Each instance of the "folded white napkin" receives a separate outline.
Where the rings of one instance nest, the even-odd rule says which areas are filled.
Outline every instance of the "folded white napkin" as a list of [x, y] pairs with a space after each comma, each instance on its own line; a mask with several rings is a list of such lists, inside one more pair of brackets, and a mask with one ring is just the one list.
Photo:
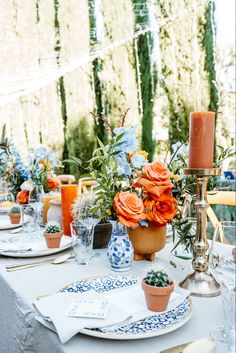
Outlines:
[[[149, 317], [154, 315], [161, 314], [161, 313], [154, 312], [147, 309], [143, 290], [142, 290], [140, 281], [138, 281], [136, 285], [125, 289], [115, 290], [109, 292], [109, 293], [105, 294], [105, 298], [108, 299], [113, 306], [115, 303], [119, 305], [121, 309], [125, 310], [132, 316], [129, 320], [129, 323], [135, 322]], [[167, 311], [171, 310], [175, 308], [183, 302], [191, 293], [187, 290], [177, 287], [175, 291], [171, 294], [167, 309], [163, 313]], [[104, 332], [121, 325], [115, 325], [114, 327], [102, 328], [103, 333]]]
[[[96, 300], [99, 299], [104, 298], [104, 295], [99, 294], [77, 293], [57, 293], [57, 294], [50, 296], [38, 301], [35, 301], [34, 304], [37, 309], [44, 318], [50, 318], [55, 327], [59, 337], [62, 343], [66, 342], [72, 337], [79, 332], [84, 328], [96, 328], [103, 327], [109, 325], [113, 325], [123, 321], [129, 318], [129, 313], [119, 307], [118, 305], [114, 304], [110, 305], [106, 319], [98, 319], [88, 318], [74, 317], [66, 316], [66, 312], [72, 303], [75, 299], [92, 299]], [[39, 319], [38, 321], [43, 322]]]
[[[129, 323], [149, 317], [158, 314], [147, 309], [144, 296], [144, 294], [139, 281], [135, 286], [110, 291], [110, 292], [98, 294], [91, 293], [59, 293], [34, 302], [35, 307], [36, 307], [41, 315], [36, 315], [36, 319], [49, 328], [49, 323], [41, 320], [50, 318], [55, 327], [60, 339], [63, 344], [84, 328], [99, 328], [104, 332], [110, 331], [110, 330], [123, 325], [125, 320]], [[65, 315], [67, 310], [75, 298], [76, 299], [86, 299], [84, 298], [101, 299], [107, 299], [110, 305], [106, 319], [93, 319], [87, 318], [69, 317]], [[177, 292], [172, 293], [167, 310], [171, 310], [180, 304], [190, 293], [178, 287]]]

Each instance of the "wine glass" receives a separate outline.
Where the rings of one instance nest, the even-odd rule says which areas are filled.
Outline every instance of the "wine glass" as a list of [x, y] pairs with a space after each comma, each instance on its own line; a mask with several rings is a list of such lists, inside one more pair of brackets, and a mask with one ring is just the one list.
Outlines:
[[[223, 308], [225, 321], [222, 326], [214, 327], [211, 333], [216, 339], [221, 344], [227, 345], [227, 353], [235, 353], [235, 294], [236, 290], [235, 285], [235, 274], [236, 266], [234, 252], [235, 254], [236, 236], [236, 221], [221, 221], [216, 225], [212, 240], [209, 255], [209, 262], [211, 270], [214, 272], [215, 277], [220, 284]], [[229, 245], [224, 255], [219, 255], [218, 250], [219, 247], [217, 243], [221, 242]]]
[[[83, 224], [89, 229], [91, 230], [92, 237], [94, 237], [94, 232], [95, 226], [99, 223], [101, 219], [101, 215], [100, 210], [96, 205], [96, 194], [93, 192], [86, 192], [88, 193], [83, 193], [80, 197], [78, 206], [79, 204], [77, 215], [79, 221]], [[98, 256], [99, 256], [99, 253], [95, 252], [92, 250], [91, 254], [93, 257]]]
[[236, 298], [235, 296], [236, 292], [235, 283], [235, 279], [230, 278], [223, 276], [221, 277], [220, 284], [222, 300], [222, 304], [224, 316], [224, 322], [222, 326], [214, 327], [211, 331], [211, 335], [217, 340], [219, 344], [224, 344], [227, 348], [227, 353], [235, 353], [235, 308]]
[[[218, 267], [223, 270], [230, 268], [235, 270], [235, 265], [236, 259], [235, 260], [236, 237], [236, 221], [221, 221], [216, 225], [211, 244], [209, 255], [209, 260], [210, 266], [214, 269]], [[229, 247], [227, 253], [223, 255], [219, 256], [217, 249], [217, 243], [224, 243], [233, 247]]]
[[36, 212], [36, 228], [39, 229], [40, 229], [40, 224], [42, 223], [40, 218], [41, 212], [42, 214], [43, 200], [43, 194], [44, 196], [43, 186], [41, 185], [37, 185], [30, 191], [29, 195], [29, 199], [28, 203]]

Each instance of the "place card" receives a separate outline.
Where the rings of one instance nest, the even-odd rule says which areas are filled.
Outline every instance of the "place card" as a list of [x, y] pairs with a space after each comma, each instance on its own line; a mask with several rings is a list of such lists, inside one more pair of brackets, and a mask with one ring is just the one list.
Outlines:
[[69, 308], [66, 313], [66, 316], [79, 317], [93, 318], [104, 319], [106, 318], [109, 306], [109, 304], [108, 300], [103, 299], [99, 300], [89, 299], [75, 299], [71, 304]]

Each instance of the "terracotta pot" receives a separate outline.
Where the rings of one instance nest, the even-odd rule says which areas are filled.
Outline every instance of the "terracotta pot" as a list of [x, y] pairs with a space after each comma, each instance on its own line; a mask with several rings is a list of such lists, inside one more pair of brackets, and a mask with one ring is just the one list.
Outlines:
[[95, 227], [94, 232], [94, 237], [93, 248], [96, 249], [106, 248], [108, 247], [108, 243], [111, 237], [112, 229], [112, 224], [110, 223], [105, 223], [101, 224], [97, 224]]
[[47, 245], [48, 248], [59, 248], [60, 246], [61, 238], [63, 233], [62, 232], [61, 230], [60, 232], [56, 233], [48, 233], [44, 232], [44, 235]]
[[134, 249], [134, 260], [141, 260], [145, 259], [151, 261], [153, 261], [155, 257], [155, 252], [159, 251], [163, 249], [166, 243], [166, 232], [167, 226], [158, 227], [149, 223], [149, 227], [143, 227], [139, 225], [136, 229], [128, 228], [128, 233]]
[[174, 282], [172, 281], [170, 282], [170, 286], [166, 287], [159, 287], [151, 286], [145, 283], [144, 280], [146, 279], [143, 279], [141, 283], [142, 287], [144, 291], [146, 304], [149, 310], [157, 312], [161, 312], [166, 310], [169, 302], [170, 296], [174, 289]]
[[21, 220], [21, 213], [10, 213], [9, 215], [11, 223], [14, 224], [19, 224]]

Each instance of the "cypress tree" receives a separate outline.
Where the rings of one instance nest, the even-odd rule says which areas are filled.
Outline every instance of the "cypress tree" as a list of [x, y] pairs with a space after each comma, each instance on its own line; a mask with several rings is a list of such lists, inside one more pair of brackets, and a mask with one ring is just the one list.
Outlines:
[[[140, 70], [141, 84], [141, 93], [142, 105], [143, 111], [140, 113], [143, 113], [142, 118], [142, 131], [141, 148], [148, 152], [148, 157], [149, 161], [152, 161], [155, 149], [155, 145], [154, 143], [152, 134], [153, 130], [153, 109], [154, 101], [153, 92], [154, 92], [156, 83], [156, 77], [152, 77], [151, 75], [155, 75], [152, 71], [152, 67], [151, 56], [153, 44], [153, 38], [151, 33], [146, 33], [139, 36], [137, 40], [138, 55], [139, 65], [136, 61], [136, 66], [137, 70]], [[133, 0], [133, 6], [137, 5], [141, 7], [140, 12], [135, 11], [135, 20], [136, 24], [140, 24], [141, 22], [148, 23], [149, 19], [148, 11], [142, 12], [142, 8], [147, 9], [147, 0]], [[139, 73], [137, 71], [136, 75], [137, 77]]]

